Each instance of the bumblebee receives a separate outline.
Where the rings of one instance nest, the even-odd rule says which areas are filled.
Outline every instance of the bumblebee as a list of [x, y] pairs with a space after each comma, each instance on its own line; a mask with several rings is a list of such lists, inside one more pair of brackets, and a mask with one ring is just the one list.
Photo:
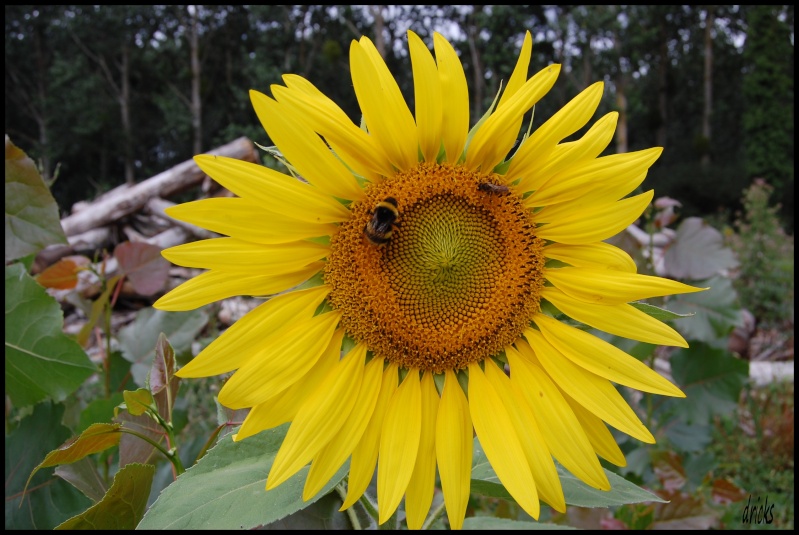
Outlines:
[[491, 182], [487, 182], [479, 184], [478, 189], [484, 192], [492, 194], [504, 195], [510, 192], [509, 187], [505, 185], [490, 183]]
[[390, 239], [393, 233], [394, 227], [398, 225], [397, 221], [399, 217], [398, 205], [396, 199], [389, 197], [377, 204], [373, 211], [371, 212], [372, 216], [370, 220], [364, 227], [364, 234], [371, 244], [378, 246], [386, 244]]

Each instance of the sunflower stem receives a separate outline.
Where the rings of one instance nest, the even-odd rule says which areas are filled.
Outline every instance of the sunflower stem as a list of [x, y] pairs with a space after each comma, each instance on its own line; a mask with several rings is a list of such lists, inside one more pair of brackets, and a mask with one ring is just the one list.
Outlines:
[[431, 513], [425, 521], [421, 529], [424, 530], [428, 530], [432, 528], [433, 524], [440, 519], [445, 510], [445, 503], [443, 499], [441, 501]]
[[[361, 525], [356, 513], [352, 507], [348, 507], [345, 511], [350, 521], [353, 530], [362, 530], [363, 528]], [[342, 481], [335, 488], [340, 498], [345, 502], [347, 493], [345, 485]]]
[[366, 511], [369, 516], [374, 520], [375, 524], [379, 526], [379, 518], [378, 511], [376, 506], [365, 492], [359, 499], [359, 501], [362, 505]]
[[398, 529], [398, 512], [396, 511], [382, 524], [378, 524], [378, 530], [390, 530], [394, 531]]

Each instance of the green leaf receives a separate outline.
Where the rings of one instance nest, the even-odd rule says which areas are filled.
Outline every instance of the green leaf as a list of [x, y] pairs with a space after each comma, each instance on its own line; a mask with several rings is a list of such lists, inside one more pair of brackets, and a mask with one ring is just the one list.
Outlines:
[[682, 314], [655, 306], [650, 304], [639, 302], [631, 302], [630, 305], [652, 317], [661, 321], [668, 321], [693, 316], [692, 312]]
[[32, 479], [26, 493], [22, 493], [28, 476], [45, 455], [70, 437], [70, 431], [60, 423], [65, 409], [62, 404], [54, 405], [50, 401], [35, 405], [33, 413], [21, 421], [18, 428], [5, 437], [5, 528], [17, 530], [27, 529], [48, 530], [91, 506], [91, 501], [67, 482], [53, 475], [50, 469], [40, 470]]
[[509, 519], [484, 516], [477, 516], [464, 519], [463, 530], [566, 530], [570, 530], [577, 529], [570, 526], [552, 524], [526, 521], [518, 521]]
[[57, 526], [56, 529], [90, 530], [131, 530], [135, 528], [143, 516], [146, 507], [155, 469], [154, 465], [130, 464], [117, 471], [111, 487], [101, 501], [97, 503], [81, 514], [74, 517]]
[[58, 401], [63, 400], [97, 370], [81, 347], [62, 332], [63, 314], [58, 302], [52, 297], [25, 272], [18, 263], [5, 268], [5, 367], [6, 393], [17, 407], [31, 405], [48, 398]]
[[664, 427], [665, 431], [670, 443], [674, 445], [678, 450], [688, 452], [700, 452], [705, 450], [711, 443], [713, 430], [710, 424], [702, 423], [690, 424], [680, 421], [675, 421]]
[[732, 356], [728, 351], [713, 348], [701, 343], [695, 343], [691, 347], [675, 351], [670, 358], [672, 375], [676, 382], [687, 396], [686, 400], [676, 406], [687, 422], [707, 423], [714, 414], [725, 414], [731, 412], [737, 405], [740, 393], [749, 375], [749, 362]]
[[348, 465], [343, 466], [318, 495], [307, 502], [302, 501], [302, 490], [309, 467], [304, 468], [277, 488], [267, 492], [265, 486], [267, 476], [288, 428], [288, 423], [239, 442], [233, 442], [232, 438], [225, 437], [194, 466], [190, 468], [161, 493], [140, 524], [138, 529], [249, 529], [274, 522], [306, 507], [328, 493], [346, 474]]
[[611, 491], [603, 491], [590, 487], [568, 472], [561, 466], [557, 465], [558, 472], [562, 483], [566, 503], [575, 506], [595, 508], [646, 502], [662, 502], [662, 498], [626, 480], [620, 476], [607, 470], [605, 472], [611, 485]]
[[119, 424], [111, 424], [99, 423], [92, 425], [77, 437], [73, 437], [56, 449], [48, 453], [44, 460], [35, 467], [28, 478], [28, 484], [39, 469], [46, 467], [51, 467], [63, 464], [68, 464], [84, 458], [89, 455], [100, 452], [117, 445], [120, 439]]
[[679, 322], [675, 325], [687, 339], [699, 340], [720, 348], [726, 348], [729, 334], [741, 320], [741, 313], [738, 303], [737, 294], [729, 278], [715, 277], [707, 281], [702, 282], [700, 286], [710, 288], [706, 291], [680, 295], [672, 298], [669, 305], [672, 310], [685, 313], [696, 313], [690, 321]]
[[24, 152], [14, 145], [6, 134], [5, 139], [5, 262], [9, 262], [37, 252], [50, 244], [67, 244], [67, 239], [61, 226], [58, 208], [52, 195], [33, 162]]
[[55, 475], [68, 482], [83, 493], [87, 497], [96, 503], [101, 500], [107, 491], [107, 486], [104, 480], [97, 470], [97, 464], [94, 459], [87, 457], [73, 463], [59, 466], [55, 468]]
[[[605, 507], [635, 503], [655, 501], [663, 501], [655, 495], [607, 470], [605, 472], [611, 485], [611, 491], [601, 491], [588, 486], [556, 463], [566, 503], [570, 505], [585, 507]], [[509, 499], [513, 499], [500, 482], [483, 451], [479, 441], [475, 437], [474, 446], [473, 465], [471, 479], [471, 488], [473, 492], [487, 496]]]
[[154, 403], [153, 395], [145, 388], [141, 388], [134, 391], [124, 391], [123, 396], [127, 410], [131, 415], [138, 416], [144, 414]]
[[[353, 526], [347, 512], [338, 512], [343, 502], [337, 493], [331, 492], [308, 506], [282, 519], [265, 526], [267, 530], [303, 530], [308, 531], [313, 530], [317, 531], [324, 530], [352, 530]], [[374, 524], [357, 501], [353, 506], [356, 511], [360, 509], [357, 515], [362, 528], [368, 528]]]
[[723, 271], [737, 266], [738, 262], [731, 249], [724, 247], [724, 239], [720, 232], [697, 217], [689, 217], [684, 219], [678, 228], [675, 239], [666, 251], [664, 257], [664, 264], [667, 276], [679, 279], [696, 280], [706, 279], [718, 274]]
[[155, 356], [155, 350], [159, 336], [163, 333], [169, 340], [176, 353], [181, 353], [185, 350], [189, 350], [197, 335], [207, 323], [207, 313], [201, 309], [188, 312], [167, 312], [150, 308], [145, 308], [138, 313], [133, 323], [120, 330], [118, 338], [124, 358], [133, 364], [131, 370], [134, 380], [138, 386], [142, 387], [146, 386], [147, 378]]
[[115, 408], [123, 402], [123, 398], [122, 394], [118, 392], [113, 392], [110, 398], [97, 398], [90, 402], [81, 412], [77, 428], [75, 428], [75, 433], [81, 433], [91, 425], [100, 422], [111, 422], [115, 413]]

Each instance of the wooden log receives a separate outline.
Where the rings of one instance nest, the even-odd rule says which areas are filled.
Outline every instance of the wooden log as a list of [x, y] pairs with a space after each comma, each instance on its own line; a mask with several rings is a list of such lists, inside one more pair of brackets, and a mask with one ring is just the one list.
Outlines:
[[209, 239], [220, 235], [189, 223], [186, 223], [172, 218], [165, 213], [165, 209], [175, 204], [170, 201], [157, 197], [149, 200], [146, 205], [146, 210], [154, 216], [164, 220], [187, 231], [199, 239]]
[[68, 245], [57, 244], [49, 246], [38, 253], [32, 267], [32, 273], [37, 273], [64, 257], [69, 255], [78, 254], [93, 254], [93, 252], [110, 246], [114, 240], [114, 233], [110, 227], [105, 226], [91, 229], [85, 232], [68, 237]]
[[[139, 210], [153, 197], [168, 197], [201, 183], [205, 175], [192, 160], [188, 160], [153, 177], [131, 187], [119, 190], [118, 195], [107, 196], [89, 208], [81, 210], [62, 219], [61, 223], [65, 233], [69, 237], [107, 224]], [[256, 163], [258, 156], [253, 144], [249, 139], [243, 137], [209, 152], [209, 154], [216, 154]]]

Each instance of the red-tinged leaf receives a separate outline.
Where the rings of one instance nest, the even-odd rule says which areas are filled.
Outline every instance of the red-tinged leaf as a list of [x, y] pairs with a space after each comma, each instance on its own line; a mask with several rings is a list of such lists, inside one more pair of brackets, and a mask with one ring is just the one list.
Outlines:
[[77, 284], [79, 271], [91, 262], [87, 257], [76, 255], [63, 258], [47, 268], [36, 277], [36, 281], [41, 285], [46, 288], [58, 289], [62, 290], [73, 289]]
[[161, 248], [155, 245], [139, 242], [123, 242], [115, 248], [114, 255], [119, 263], [122, 273], [126, 275], [138, 294], [146, 296], [153, 295], [163, 288], [167, 280], [170, 264], [161, 256]]
[[[132, 463], [147, 463], [152, 457], [156, 450], [154, 446], [141, 438], [128, 433], [123, 433], [119, 445], [119, 466], [123, 467]], [[127, 412], [120, 412], [113, 420], [122, 424], [123, 428], [144, 436], [156, 443], [161, 443], [165, 437], [165, 431], [153, 419], [146, 415], [135, 416]]]
[[156, 345], [154, 362], [150, 374], [150, 391], [154, 394], [161, 392], [166, 386], [175, 374], [175, 359], [174, 350], [167, 339], [164, 333], [160, 333]]
[[681, 457], [672, 451], [665, 451], [657, 454], [653, 461], [655, 473], [661, 482], [664, 489], [668, 491], [676, 491], [682, 488], [686, 482], [686, 476]]
[[120, 424], [97, 423], [92, 425], [77, 437], [73, 437], [57, 449], [49, 453], [45, 458], [33, 471], [28, 478], [28, 482], [39, 469], [43, 468], [72, 463], [92, 454], [100, 452], [117, 445], [120, 440]]
[[153, 365], [149, 373], [149, 386], [157, 405], [159, 415], [168, 422], [172, 420], [172, 411], [179, 387], [179, 379], [176, 375], [175, 353], [164, 333], [160, 333], [156, 344]]
[[100, 502], [91, 507], [86, 511], [68, 520], [54, 529], [88, 530], [133, 530], [141, 520], [144, 514], [152, 485], [155, 469], [153, 465], [131, 464], [120, 469], [115, 476], [111, 487]]
[[149, 390], [142, 388], [135, 391], [123, 391], [123, 396], [128, 412], [135, 416], [143, 415], [153, 404], [154, 399]]
[[701, 498], [692, 496], [682, 492], [660, 491], [656, 493], [669, 502], [655, 504], [654, 516], [655, 520], [651, 526], [652, 529], [684, 530], [707, 530], [715, 526], [718, 522], [718, 513], [709, 508]]
[[742, 489], [727, 479], [718, 478], [713, 481], [711, 487], [711, 493], [714, 503], [725, 505], [737, 502], [742, 501], [747, 497], [747, 493]]

